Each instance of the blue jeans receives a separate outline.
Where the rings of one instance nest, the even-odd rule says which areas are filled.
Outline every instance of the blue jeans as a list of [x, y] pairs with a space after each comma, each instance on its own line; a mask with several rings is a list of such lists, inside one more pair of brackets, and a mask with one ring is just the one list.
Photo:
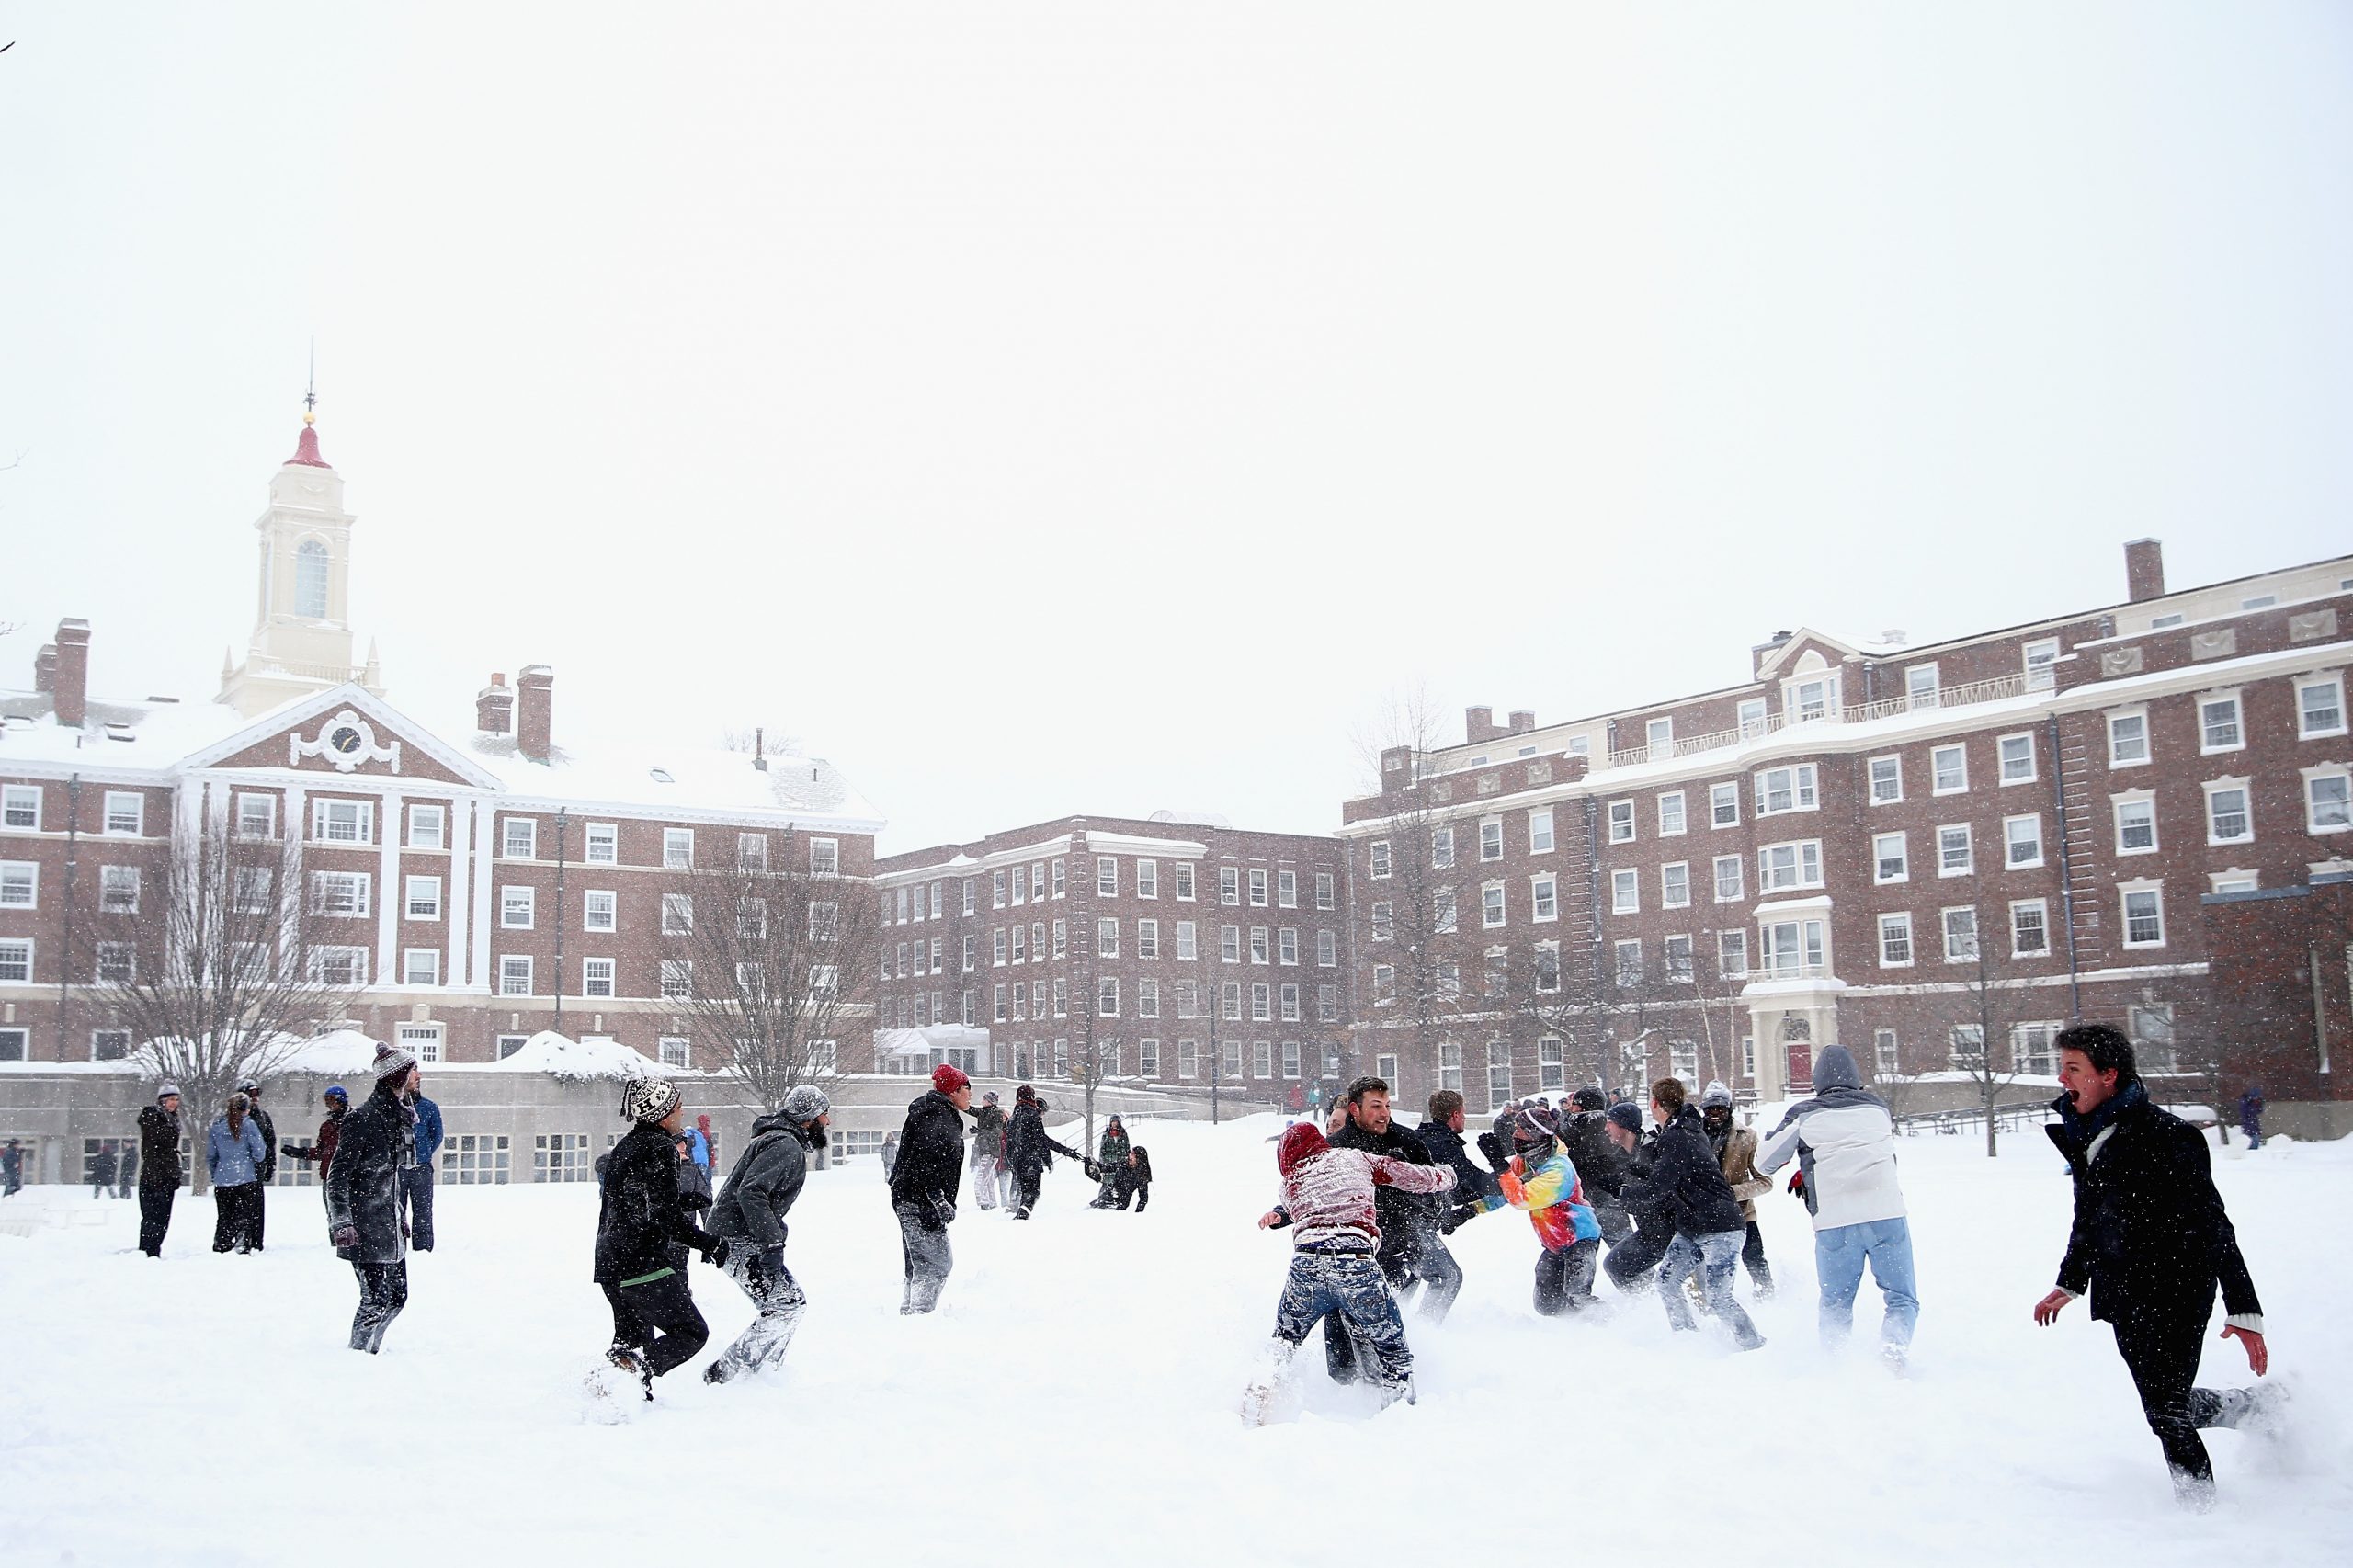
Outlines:
[[1919, 1310], [1908, 1221], [1900, 1217], [1817, 1231], [1816, 1240], [1820, 1335], [1826, 1347], [1844, 1342], [1852, 1329], [1854, 1305], [1867, 1259], [1885, 1299], [1882, 1342], [1900, 1349], [1910, 1344]]
[[1671, 1328], [1681, 1332], [1697, 1327], [1683, 1290], [1683, 1281], [1696, 1271], [1699, 1272], [1703, 1297], [1711, 1313], [1729, 1327], [1742, 1349], [1756, 1348], [1765, 1341], [1734, 1297], [1732, 1281], [1747, 1235], [1745, 1228], [1695, 1236], [1678, 1232], [1667, 1249], [1660, 1267], [1660, 1290]]
[[1403, 1388], [1410, 1376], [1412, 1362], [1397, 1305], [1370, 1250], [1329, 1252], [1295, 1251], [1277, 1312], [1275, 1336], [1295, 1346], [1303, 1341], [1317, 1321], [1330, 1315], [1334, 1320], [1328, 1333], [1344, 1338], [1350, 1347], [1349, 1364], [1358, 1368], [1359, 1374], [1386, 1387]]

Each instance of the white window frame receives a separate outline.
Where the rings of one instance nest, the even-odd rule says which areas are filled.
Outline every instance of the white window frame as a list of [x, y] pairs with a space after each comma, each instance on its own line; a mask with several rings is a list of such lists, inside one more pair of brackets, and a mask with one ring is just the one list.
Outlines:
[[585, 933], [610, 934], [618, 931], [618, 891], [607, 889], [587, 889], [583, 891], [582, 929]]
[[420, 850], [445, 850], [449, 847], [448, 834], [448, 806], [437, 803], [412, 803], [406, 808], [407, 823], [407, 845], [409, 848]]
[[141, 867], [130, 864], [107, 864], [99, 867], [99, 909], [103, 914], [139, 914], [143, 889]]
[[665, 827], [663, 837], [663, 866], [668, 869], [690, 869], [694, 862], [694, 832], [690, 828]]
[[[1888, 885], [1909, 882], [1908, 833], [1900, 830], [1874, 835], [1872, 844], [1873, 881], [1875, 885]], [[1888, 852], [1892, 845], [1893, 856]], [[1890, 870], [1891, 860], [1894, 869]]]
[[[373, 916], [372, 873], [359, 871], [334, 869], [312, 871], [310, 881], [310, 913], [330, 918], [366, 918]], [[348, 897], [337, 898], [330, 891], [347, 890]], [[337, 903], [347, 903], [349, 907], [331, 907]]]
[[[1911, 914], [1907, 911], [1881, 913], [1877, 918], [1878, 938], [1878, 967], [1884, 969], [1911, 968], [1917, 959]], [[1902, 943], [1902, 958], [1892, 957], [1892, 938]]]
[[[1969, 788], [1967, 751], [1964, 744], [1957, 742], [1933, 747], [1930, 752], [1932, 797], [1967, 793]], [[1958, 763], [1958, 781], [1950, 784], [1944, 782], [1945, 770], [1944, 760], [1949, 757]]]
[[[2039, 778], [2039, 756], [2033, 731], [2011, 733], [1996, 736], [1997, 787], [2008, 787], [2036, 783]], [[2013, 771], [2013, 745], [2023, 746], [2023, 771]]]
[[22, 974], [0, 974], [0, 984], [31, 984], [36, 983], [37, 971], [35, 967], [36, 945], [32, 938], [0, 937], [0, 970], [14, 971], [21, 969]]
[[[1867, 796], [1869, 803], [1874, 806], [1899, 803], [1904, 800], [1903, 762], [1900, 755], [1882, 755], [1869, 758], [1866, 765]], [[1892, 785], [1892, 790], [1882, 793], [1882, 766], [1887, 769], [1885, 778]]]
[[[2145, 705], [2107, 710], [2103, 717], [2108, 747], [2108, 766], [2110, 770], [2149, 766], [2154, 756], [2148, 710]], [[2128, 756], [2119, 747], [2120, 726], [2129, 722], [2138, 726], [2138, 756]]]
[[1611, 871], [1611, 914], [1616, 915], [1639, 914], [1641, 909], [1639, 893], [1641, 880], [1639, 869], [1620, 868]]
[[[1714, 894], [1714, 902], [1721, 904], [1743, 902], [1745, 898], [1745, 856], [1737, 854], [1714, 857], [1712, 861]], [[1730, 873], [1729, 892], [1726, 883], [1727, 869]]]
[[[2011, 955], [2015, 959], [2039, 959], [2051, 957], [2053, 951], [2048, 899], [2033, 898], [2010, 901], [2008, 907]], [[2024, 929], [2020, 916], [2029, 912], [2037, 917], [2042, 943], [2039, 949], [2024, 947], [2021, 940]]]
[[31, 861], [0, 862], [0, 908], [21, 910], [38, 910], [40, 864]]
[[[819, 878], [833, 878], [840, 875], [840, 846], [838, 838], [813, 836], [809, 841], [810, 859], [809, 875]], [[919, 886], [915, 891], [918, 899], [923, 895]], [[919, 905], [916, 918], [922, 918]]]
[[1688, 862], [1677, 861], [1662, 865], [1660, 869], [1661, 905], [1663, 909], [1688, 908], [1691, 903], [1689, 866]]
[[[2338, 671], [2314, 673], [2295, 677], [2291, 683], [2297, 715], [2298, 739], [2304, 740], [2342, 736], [2348, 733], [2343, 673]], [[2304, 699], [2306, 691], [2327, 689], [2336, 718], [2333, 725], [2313, 728], [2307, 723], [2309, 713]]]
[[[2004, 818], [2004, 869], [2014, 870], [2039, 868], [2045, 864], [2045, 842], [2040, 813], [2037, 812], [2014, 815]], [[2016, 831], [2020, 824], [2032, 824], [2032, 853], [2030, 858], [2021, 858], [2019, 855], [2020, 841]]]
[[1557, 846], [1553, 807], [1530, 808], [1527, 813], [1529, 851], [1531, 855], [1553, 853]]
[[[374, 844], [374, 802], [337, 798], [319, 798], [312, 802], [312, 842], [318, 844], [363, 846]], [[339, 835], [330, 831], [347, 812], [355, 835]]]
[[618, 995], [618, 964], [614, 958], [608, 956], [583, 956], [582, 994], [584, 999], [612, 999]]
[[1505, 886], [1501, 881], [1490, 881], [1482, 885], [1483, 928], [1491, 929], [1503, 927], [1506, 923], [1507, 914]]
[[440, 983], [440, 965], [443, 955], [438, 948], [406, 948], [402, 952], [401, 983], [407, 986], [438, 987]]
[[[1939, 933], [1944, 960], [1948, 964], [1976, 963], [1983, 940], [1982, 926], [1975, 904], [1957, 906], [1947, 906], [1939, 910]], [[1954, 918], [1965, 915], [1970, 946], [1967, 951], [1956, 951], [1956, 927]]]
[[142, 792], [109, 790], [103, 792], [101, 829], [103, 836], [144, 836], [144, 798]]
[[1741, 822], [1741, 789], [1738, 780], [1725, 780], [1711, 784], [1709, 788], [1711, 830], [1738, 826]]
[[235, 833], [238, 839], [249, 841], [267, 841], [277, 837], [278, 799], [274, 795], [257, 792], [237, 792], [233, 802]]
[[[2246, 777], [2224, 777], [2201, 783], [2207, 844], [2211, 846], [2254, 843], [2256, 832], [2253, 817], [2253, 790], [2251, 778]], [[2219, 833], [2215, 797], [2226, 791], [2236, 791], [2240, 798], [2239, 814], [2243, 823], [2243, 832], [2224, 837]]]
[[1393, 859], [1391, 843], [1385, 839], [1376, 839], [1368, 843], [1368, 878], [1374, 881], [1390, 879], [1392, 873]]
[[[1757, 848], [1760, 895], [1790, 891], [1820, 888], [1824, 885], [1824, 865], [1821, 839], [1807, 839], [1762, 845]], [[1790, 881], [1779, 880], [1776, 871], [1776, 861], [1780, 852], [1787, 851]]]
[[1631, 843], [1636, 841], [1635, 802], [1631, 798], [1608, 801], [1606, 810], [1608, 841], [1612, 844]]
[[2021, 652], [2025, 689], [2029, 692], [2043, 692], [2054, 689], [2056, 676], [2055, 665], [2061, 654], [2060, 641], [2055, 638], [2030, 640], [2022, 645]]
[[1530, 918], [1532, 923], [1552, 923], [1557, 921], [1559, 909], [1556, 876], [1551, 873], [1543, 873], [1530, 877]]
[[43, 790], [38, 785], [0, 785], [0, 827], [17, 832], [41, 832], [43, 808]]
[[[499, 928], [508, 930], [528, 930], [535, 928], [537, 890], [534, 886], [519, 884], [505, 884], [499, 888]], [[520, 919], [514, 918], [518, 907], [522, 915]]]
[[1688, 824], [1687, 796], [1683, 790], [1661, 792], [1657, 797], [1656, 806], [1659, 837], [1677, 836], [1686, 833]]
[[[2241, 688], [2233, 687], [2200, 692], [2194, 699], [2200, 755], [2219, 755], [2245, 750], [2246, 746], [2246, 730], [2244, 698]], [[2219, 708], [2225, 704], [2231, 709], [2230, 727], [2233, 738], [2226, 742], [2217, 743], [2211, 738], [2214, 727], [2210, 709]]]
[[[2161, 878], [2118, 883], [2120, 918], [2119, 931], [2121, 947], [2131, 949], [2162, 949], [2167, 945]], [[2154, 921], [2156, 931], [2154, 937], [2134, 938], [2133, 933], [2133, 910], [2135, 900], [2147, 900], [2149, 912]]]
[[404, 878], [403, 909], [404, 920], [421, 922], [438, 922], [442, 917], [442, 878], [438, 876], [408, 875]]
[[[2330, 835], [2353, 830], [2353, 768], [2343, 763], [2325, 763], [2301, 769], [2303, 784], [2302, 794], [2307, 834]], [[2336, 800], [2332, 802], [2332, 817], [2344, 819], [2323, 822], [2320, 786], [2325, 783], [2335, 784]]]
[[[1753, 812], [1757, 818], [1819, 810], [1818, 766], [1812, 763], [1794, 763], [1756, 769], [1753, 774]], [[1780, 774], [1790, 775], [1786, 790], [1776, 789], [1770, 781]], [[1779, 807], [1769, 804], [1774, 795], [1786, 793], [1790, 803]]]
[[[1964, 823], [1939, 824], [1935, 828], [1938, 874], [1939, 878], [1969, 877], [1975, 873], [1972, 825]], [[1957, 842], [1961, 856], [1957, 863], [1953, 858], [1952, 849]]]
[[[2158, 854], [2161, 847], [2161, 835], [2154, 791], [2148, 790], [2116, 792], [2110, 796], [2113, 852], [2120, 857]], [[2127, 812], [2144, 812], [2148, 841], [2145, 845], [2127, 845], [2127, 829], [2143, 825], [2138, 820], [2128, 824]]]
[[1479, 840], [1479, 858], [1482, 863], [1500, 862], [1504, 858], [1504, 831], [1501, 817], [1482, 819], [1478, 825]]
[[1938, 664], [1932, 660], [1905, 666], [1905, 705], [1907, 710], [1933, 710], [1940, 706], [1940, 676]]
[[503, 816], [500, 823], [499, 858], [529, 861], [537, 859], [536, 840], [538, 822], [534, 817], [517, 815]]
[[533, 959], [530, 955], [500, 955], [497, 963], [497, 994], [504, 996], [529, 996], [533, 994]]

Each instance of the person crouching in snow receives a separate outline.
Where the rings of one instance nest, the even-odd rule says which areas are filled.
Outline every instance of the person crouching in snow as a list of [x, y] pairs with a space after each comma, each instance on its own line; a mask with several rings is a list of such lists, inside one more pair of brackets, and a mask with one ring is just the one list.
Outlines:
[[712, 1210], [711, 1228], [729, 1246], [724, 1270], [755, 1304], [759, 1314], [733, 1344], [704, 1370], [705, 1381], [722, 1383], [743, 1372], [756, 1372], [781, 1361], [805, 1309], [806, 1298], [785, 1264], [786, 1215], [804, 1187], [809, 1150], [825, 1148], [830, 1099], [813, 1085], [802, 1084], [788, 1091], [779, 1110], [757, 1121]]
[[1119, 1169], [1112, 1174], [1115, 1207], [1123, 1211], [1129, 1209], [1132, 1198], [1136, 1213], [1142, 1213], [1148, 1208], [1152, 1171], [1147, 1151], [1140, 1145], [1131, 1149]]
[[1336, 1313], [1365, 1352], [1358, 1361], [1382, 1391], [1384, 1405], [1401, 1398], [1412, 1402], [1412, 1358], [1395, 1302], [1374, 1256], [1381, 1238], [1373, 1210], [1377, 1185], [1419, 1193], [1449, 1192], [1457, 1183], [1452, 1168], [1330, 1146], [1321, 1130], [1303, 1123], [1288, 1129], [1277, 1146], [1283, 1200], [1257, 1221], [1261, 1229], [1290, 1226], [1294, 1254], [1277, 1312], [1267, 1369], [1246, 1391], [1243, 1415], [1251, 1425], [1263, 1424], [1291, 1358], [1317, 1321]]
[[1557, 1138], [1554, 1112], [1541, 1106], [1517, 1112], [1511, 1130], [1515, 1153], [1499, 1178], [1501, 1196], [1484, 1198], [1472, 1207], [1481, 1212], [1507, 1204], [1527, 1212], [1542, 1247], [1535, 1268], [1534, 1306], [1540, 1315], [1558, 1315], [1599, 1304], [1592, 1288], [1602, 1242], [1598, 1218], [1585, 1196], [1575, 1167]]
[[638, 1377], [650, 1401], [653, 1380], [687, 1362], [708, 1342], [708, 1326], [693, 1301], [687, 1274], [670, 1262], [667, 1248], [674, 1242], [699, 1252], [710, 1262], [724, 1267], [727, 1244], [695, 1225], [680, 1198], [676, 1139], [686, 1114], [678, 1090], [665, 1079], [635, 1079], [624, 1086], [621, 1111], [634, 1124], [611, 1150], [601, 1197], [593, 1275], [612, 1308], [616, 1335], [606, 1355], [615, 1367]]

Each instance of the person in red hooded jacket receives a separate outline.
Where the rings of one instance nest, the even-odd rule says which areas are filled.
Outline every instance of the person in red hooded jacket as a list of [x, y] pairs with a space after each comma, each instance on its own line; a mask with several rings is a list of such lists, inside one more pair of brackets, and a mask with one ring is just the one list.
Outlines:
[[1245, 1392], [1243, 1412], [1246, 1423], [1261, 1425], [1270, 1413], [1293, 1353], [1317, 1322], [1336, 1312], [1360, 1347], [1358, 1365], [1375, 1369], [1370, 1380], [1383, 1392], [1383, 1403], [1413, 1399], [1412, 1359], [1400, 1316], [1375, 1256], [1381, 1238], [1373, 1200], [1376, 1186], [1391, 1186], [1406, 1192], [1432, 1193], [1450, 1190], [1457, 1181], [1452, 1168], [1331, 1146], [1319, 1128], [1303, 1122], [1287, 1129], [1277, 1146], [1282, 1200], [1258, 1221], [1260, 1228], [1290, 1227], [1294, 1251], [1265, 1367]]

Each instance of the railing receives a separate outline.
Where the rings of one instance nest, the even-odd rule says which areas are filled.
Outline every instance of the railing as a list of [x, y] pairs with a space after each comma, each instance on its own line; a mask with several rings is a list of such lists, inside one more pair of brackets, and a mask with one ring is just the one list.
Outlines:
[[[1986, 1109], [1982, 1105], [1950, 1109], [1897, 1115], [1892, 1119], [1896, 1128], [1909, 1135], [1924, 1131], [1949, 1135], [1984, 1127], [1986, 1118]], [[2047, 1102], [2039, 1100], [1995, 1106], [1993, 1113], [1997, 1131], [2014, 1131], [2043, 1124], [2054, 1115]]]
[[1866, 722], [1911, 711], [1971, 706], [2015, 698], [2029, 689], [2028, 676], [2020, 673], [1940, 689], [1937, 692], [1898, 697], [1813, 714], [1785, 712], [1732, 729], [1609, 751], [1604, 766], [1611, 768], [1702, 754], [1729, 748], [1790, 729], [1815, 724]]

